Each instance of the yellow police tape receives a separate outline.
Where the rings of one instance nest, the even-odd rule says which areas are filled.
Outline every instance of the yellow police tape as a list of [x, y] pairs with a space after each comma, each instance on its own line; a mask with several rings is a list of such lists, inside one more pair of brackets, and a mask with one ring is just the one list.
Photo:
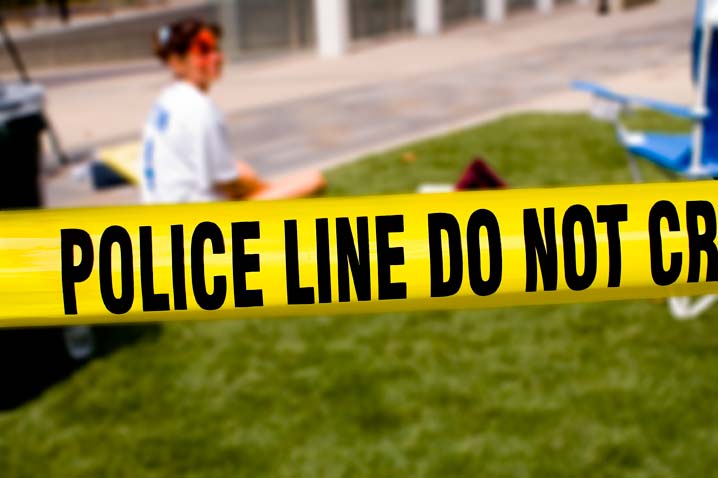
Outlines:
[[716, 241], [718, 182], [692, 182], [664, 184], [608, 186], [332, 199], [6, 212], [0, 214], [0, 326], [23, 326], [281, 316], [453, 308], [475, 308], [704, 294], [718, 291], [718, 248]]

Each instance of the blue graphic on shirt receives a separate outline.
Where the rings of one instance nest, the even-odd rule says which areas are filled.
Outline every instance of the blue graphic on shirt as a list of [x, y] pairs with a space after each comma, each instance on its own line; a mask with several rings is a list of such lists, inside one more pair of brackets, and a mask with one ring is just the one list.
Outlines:
[[163, 132], [167, 129], [169, 122], [170, 117], [169, 112], [160, 106], [156, 106], [154, 114], [154, 124], [158, 132]]
[[[144, 141], [143, 154], [143, 170], [146, 186], [152, 192], [156, 186], [156, 179], [154, 163], [154, 156], [155, 146], [153, 138], [149, 137]], [[157, 133], [164, 133], [168, 127], [170, 119], [170, 113], [160, 105], [155, 105], [150, 119], [150, 123], [154, 128]]]
[[154, 157], [154, 142], [150, 137], [145, 141], [143, 150], [144, 174], [147, 188], [152, 192], [155, 188], [155, 180]]

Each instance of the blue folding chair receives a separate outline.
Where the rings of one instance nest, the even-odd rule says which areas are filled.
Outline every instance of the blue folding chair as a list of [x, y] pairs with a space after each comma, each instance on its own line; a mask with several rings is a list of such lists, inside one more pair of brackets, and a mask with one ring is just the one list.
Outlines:
[[[573, 83], [574, 88], [592, 93], [596, 101], [592, 112], [596, 117], [612, 121], [616, 128], [618, 139], [628, 153], [629, 166], [634, 180], [638, 182], [642, 178], [635, 158], [643, 158], [678, 176], [695, 179], [718, 178], [718, 0], [697, 0], [692, 49], [692, 78], [696, 92], [697, 101], [694, 107], [679, 106], [646, 98], [619, 94], [601, 86], [581, 81]], [[691, 120], [694, 126], [691, 134], [675, 134], [631, 131], [621, 123], [621, 113], [637, 107], [650, 109], [676, 117]], [[676, 319], [688, 319], [696, 317], [718, 300], [718, 295], [707, 295], [694, 300], [684, 297], [669, 298], [669, 310]]]
[[[698, 0], [694, 24], [692, 76], [697, 96], [696, 105], [691, 108], [640, 97], [621, 95], [601, 86], [581, 81], [573, 83], [574, 88], [592, 93], [597, 101], [593, 112], [595, 116], [614, 122], [619, 140], [628, 152], [629, 164], [634, 180], [640, 181], [641, 177], [635, 158], [643, 158], [679, 176], [696, 179], [718, 177], [718, 0]], [[627, 129], [620, 121], [622, 112], [637, 107], [652, 109], [672, 116], [693, 121], [694, 125], [692, 134], [671, 134], [656, 132], [638, 132]]]

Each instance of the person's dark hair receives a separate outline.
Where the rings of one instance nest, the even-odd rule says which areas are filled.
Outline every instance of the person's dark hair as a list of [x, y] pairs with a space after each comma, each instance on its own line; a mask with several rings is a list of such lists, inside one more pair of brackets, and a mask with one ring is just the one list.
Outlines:
[[194, 18], [187, 18], [159, 28], [153, 36], [153, 46], [155, 55], [165, 63], [172, 54], [184, 56], [189, 50], [195, 36], [202, 30], [206, 28], [211, 30], [218, 38], [221, 37], [221, 30], [219, 26]]

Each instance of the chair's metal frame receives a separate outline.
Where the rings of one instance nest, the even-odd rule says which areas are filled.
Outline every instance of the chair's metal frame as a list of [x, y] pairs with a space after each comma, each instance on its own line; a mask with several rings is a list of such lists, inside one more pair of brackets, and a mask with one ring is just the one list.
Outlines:
[[[613, 123], [620, 141], [625, 146], [642, 140], [642, 133], [629, 130], [620, 119], [636, 107], [645, 107], [694, 121], [692, 137], [692, 151], [690, 167], [685, 171], [685, 176], [691, 178], [707, 178], [709, 172], [703, 162], [704, 120], [709, 113], [706, 97], [708, 84], [709, 66], [707, 59], [712, 47], [713, 35], [711, 31], [718, 28], [718, 0], [699, 0], [697, 8], [703, 7], [703, 17], [696, 20], [703, 22], [703, 30], [698, 53], [703, 60], [699, 62], [696, 78], [696, 102], [694, 108], [686, 108], [643, 98], [620, 95], [599, 86], [577, 81], [574, 85], [577, 89], [588, 91], [593, 94], [594, 100], [591, 112], [594, 117]], [[673, 317], [679, 320], [694, 319], [718, 301], [718, 294], [695, 298], [685, 297], [672, 297], [668, 299], [669, 310]], [[642, 182], [642, 176], [635, 156], [628, 151], [627, 155], [628, 165], [634, 182]]]

